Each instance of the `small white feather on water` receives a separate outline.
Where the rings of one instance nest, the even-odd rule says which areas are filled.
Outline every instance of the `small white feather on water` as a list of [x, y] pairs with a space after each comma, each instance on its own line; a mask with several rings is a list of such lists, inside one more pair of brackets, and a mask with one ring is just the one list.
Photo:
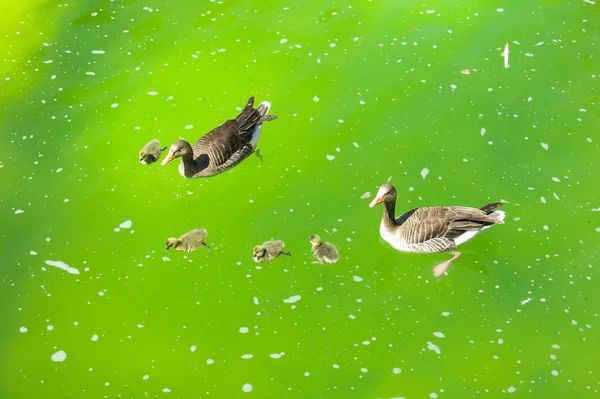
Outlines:
[[123, 222], [118, 226], [121, 228], [127, 228], [127, 229], [132, 227], [132, 222], [131, 220], [127, 220]]
[[422, 169], [421, 174], [421, 175], [424, 180], [429, 173], [429, 169], [426, 167]]
[[293, 303], [298, 302], [301, 298], [301, 296], [299, 295], [294, 295], [290, 297], [283, 300], [284, 303]]
[[67, 355], [65, 351], [61, 350], [58, 351], [51, 355], [51, 360], [55, 362], [62, 362], [66, 359]]
[[541, 146], [546, 150], [550, 149], [549, 148], [549, 145], [547, 143], [543, 143], [542, 141]]
[[58, 261], [46, 260], [45, 263], [50, 266], [53, 266], [68, 272], [70, 274], [76, 274], [76, 275], [80, 274], [79, 270], [75, 268], [71, 267], [65, 263], [61, 261]]
[[480, 134], [482, 135], [480, 136], [484, 136], [486, 132], [486, 128], [481, 128]]
[[505, 68], [509, 68], [509, 46], [507, 42], [504, 49], [504, 50], [501, 55], [504, 57], [504, 66]]

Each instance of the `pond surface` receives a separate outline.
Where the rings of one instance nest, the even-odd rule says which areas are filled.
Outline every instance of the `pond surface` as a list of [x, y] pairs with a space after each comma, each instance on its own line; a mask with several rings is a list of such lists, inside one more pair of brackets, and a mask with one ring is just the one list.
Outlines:
[[[594, 1], [358, 1], [52, 1], [30, 0], [3, 4], [0, 16], [0, 150], [0, 249], [4, 255], [0, 263], [0, 398], [407, 398], [472, 398], [477, 397], [596, 398], [600, 387], [600, 288], [597, 283], [600, 233], [598, 48], [600, 12]], [[439, 280], [431, 270], [449, 255], [404, 255], [378, 237], [382, 208], [369, 209], [365, 193], [375, 193], [390, 175], [398, 193], [398, 212], [430, 205], [480, 206], [502, 200], [507, 223], [492, 227], [461, 248], [463, 255]], [[237, 113], [250, 96], [270, 101], [277, 120], [264, 125], [259, 145], [265, 162], [253, 156], [229, 172], [210, 179], [181, 179], [174, 164], [141, 166], [136, 153], [154, 137], [166, 146], [182, 137], [191, 142]], [[165, 240], [195, 228], [206, 228], [211, 252], [165, 252]], [[341, 261], [333, 265], [313, 265], [308, 236], [317, 233], [340, 248]], [[252, 246], [270, 239], [283, 239], [292, 255], [262, 265], [252, 262]], [[508, 69], [502, 54], [508, 43]]]

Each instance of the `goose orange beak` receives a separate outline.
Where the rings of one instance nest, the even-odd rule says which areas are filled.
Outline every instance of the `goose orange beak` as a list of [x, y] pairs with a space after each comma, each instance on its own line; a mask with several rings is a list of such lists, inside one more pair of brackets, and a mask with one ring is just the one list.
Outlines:
[[384, 202], [384, 200], [383, 196], [379, 196], [375, 198], [369, 205], [371, 208], [374, 207], [379, 204], [383, 202]]
[[173, 152], [169, 151], [166, 157], [161, 163], [162, 167], [163, 166], [170, 162], [174, 159], [174, 156]]

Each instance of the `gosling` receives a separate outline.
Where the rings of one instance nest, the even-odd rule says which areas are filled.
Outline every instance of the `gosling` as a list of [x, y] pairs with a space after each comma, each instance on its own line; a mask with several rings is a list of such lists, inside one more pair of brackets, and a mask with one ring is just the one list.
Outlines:
[[158, 140], [154, 139], [145, 145], [139, 153], [139, 159], [140, 163], [147, 165], [156, 162], [160, 158], [161, 154], [166, 148], [161, 149], [160, 144]]
[[314, 263], [322, 264], [327, 263], [336, 263], [339, 259], [339, 253], [337, 249], [333, 244], [326, 242], [321, 241], [321, 238], [316, 234], [312, 234], [308, 239], [309, 243], [311, 241], [313, 256], [318, 260], [313, 262]]
[[188, 232], [181, 236], [179, 239], [175, 238], [171, 238], [167, 239], [166, 244], [166, 250], [173, 248], [176, 250], [183, 251], [190, 253], [202, 246], [206, 247], [209, 254], [210, 254], [210, 247], [203, 241], [207, 236], [207, 230], [203, 228], [195, 229]]
[[275, 241], [267, 241], [260, 245], [255, 246], [253, 249], [253, 258], [255, 262], [260, 263], [264, 262], [268, 262], [276, 258], [281, 255], [291, 256], [291, 252], [284, 252], [283, 249], [285, 245], [283, 241], [279, 240]]

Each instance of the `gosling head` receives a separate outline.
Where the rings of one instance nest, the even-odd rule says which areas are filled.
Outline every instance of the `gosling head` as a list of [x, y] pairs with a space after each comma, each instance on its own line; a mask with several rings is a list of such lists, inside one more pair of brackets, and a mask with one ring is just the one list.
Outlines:
[[309, 242], [314, 245], [318, 245], [321, 243], [321, 239], [319, 235], [315, 234], [312, 234], [308, 239]]
[[166, 242], [166, 250], [168, 250], [172, 248], [174, 248], [178, 245], [179, 241], [178, 239], [174, 238], [168, 238]]
[[166, 157], [162, 162], [161, 165], [165, 165], [170, 162], [176, 158], [184, 156], [186, 154], [191, 153], [192, 150], [190, 146], [185, 140], [179, 140], [172, 144]]
[[156, 159], [153, 154], [147, 153], [147, 151], [143, 149], [139, 153], [139, 162], [143, 164], [150, 164], [156, 161]]
[[375, 199], [371, 202], [369, 206], [372, 207], [384, 202], [395, 202], [397, 197], [397, 192], [395, 187], [388, 183], [384, 183], [379, 189]]
[[253, 249], [253, 258], [255, 262], [259, 262], [261, 258], [265, 256], [266, 254], [266, 249], [260, 246], [255, 246]]

